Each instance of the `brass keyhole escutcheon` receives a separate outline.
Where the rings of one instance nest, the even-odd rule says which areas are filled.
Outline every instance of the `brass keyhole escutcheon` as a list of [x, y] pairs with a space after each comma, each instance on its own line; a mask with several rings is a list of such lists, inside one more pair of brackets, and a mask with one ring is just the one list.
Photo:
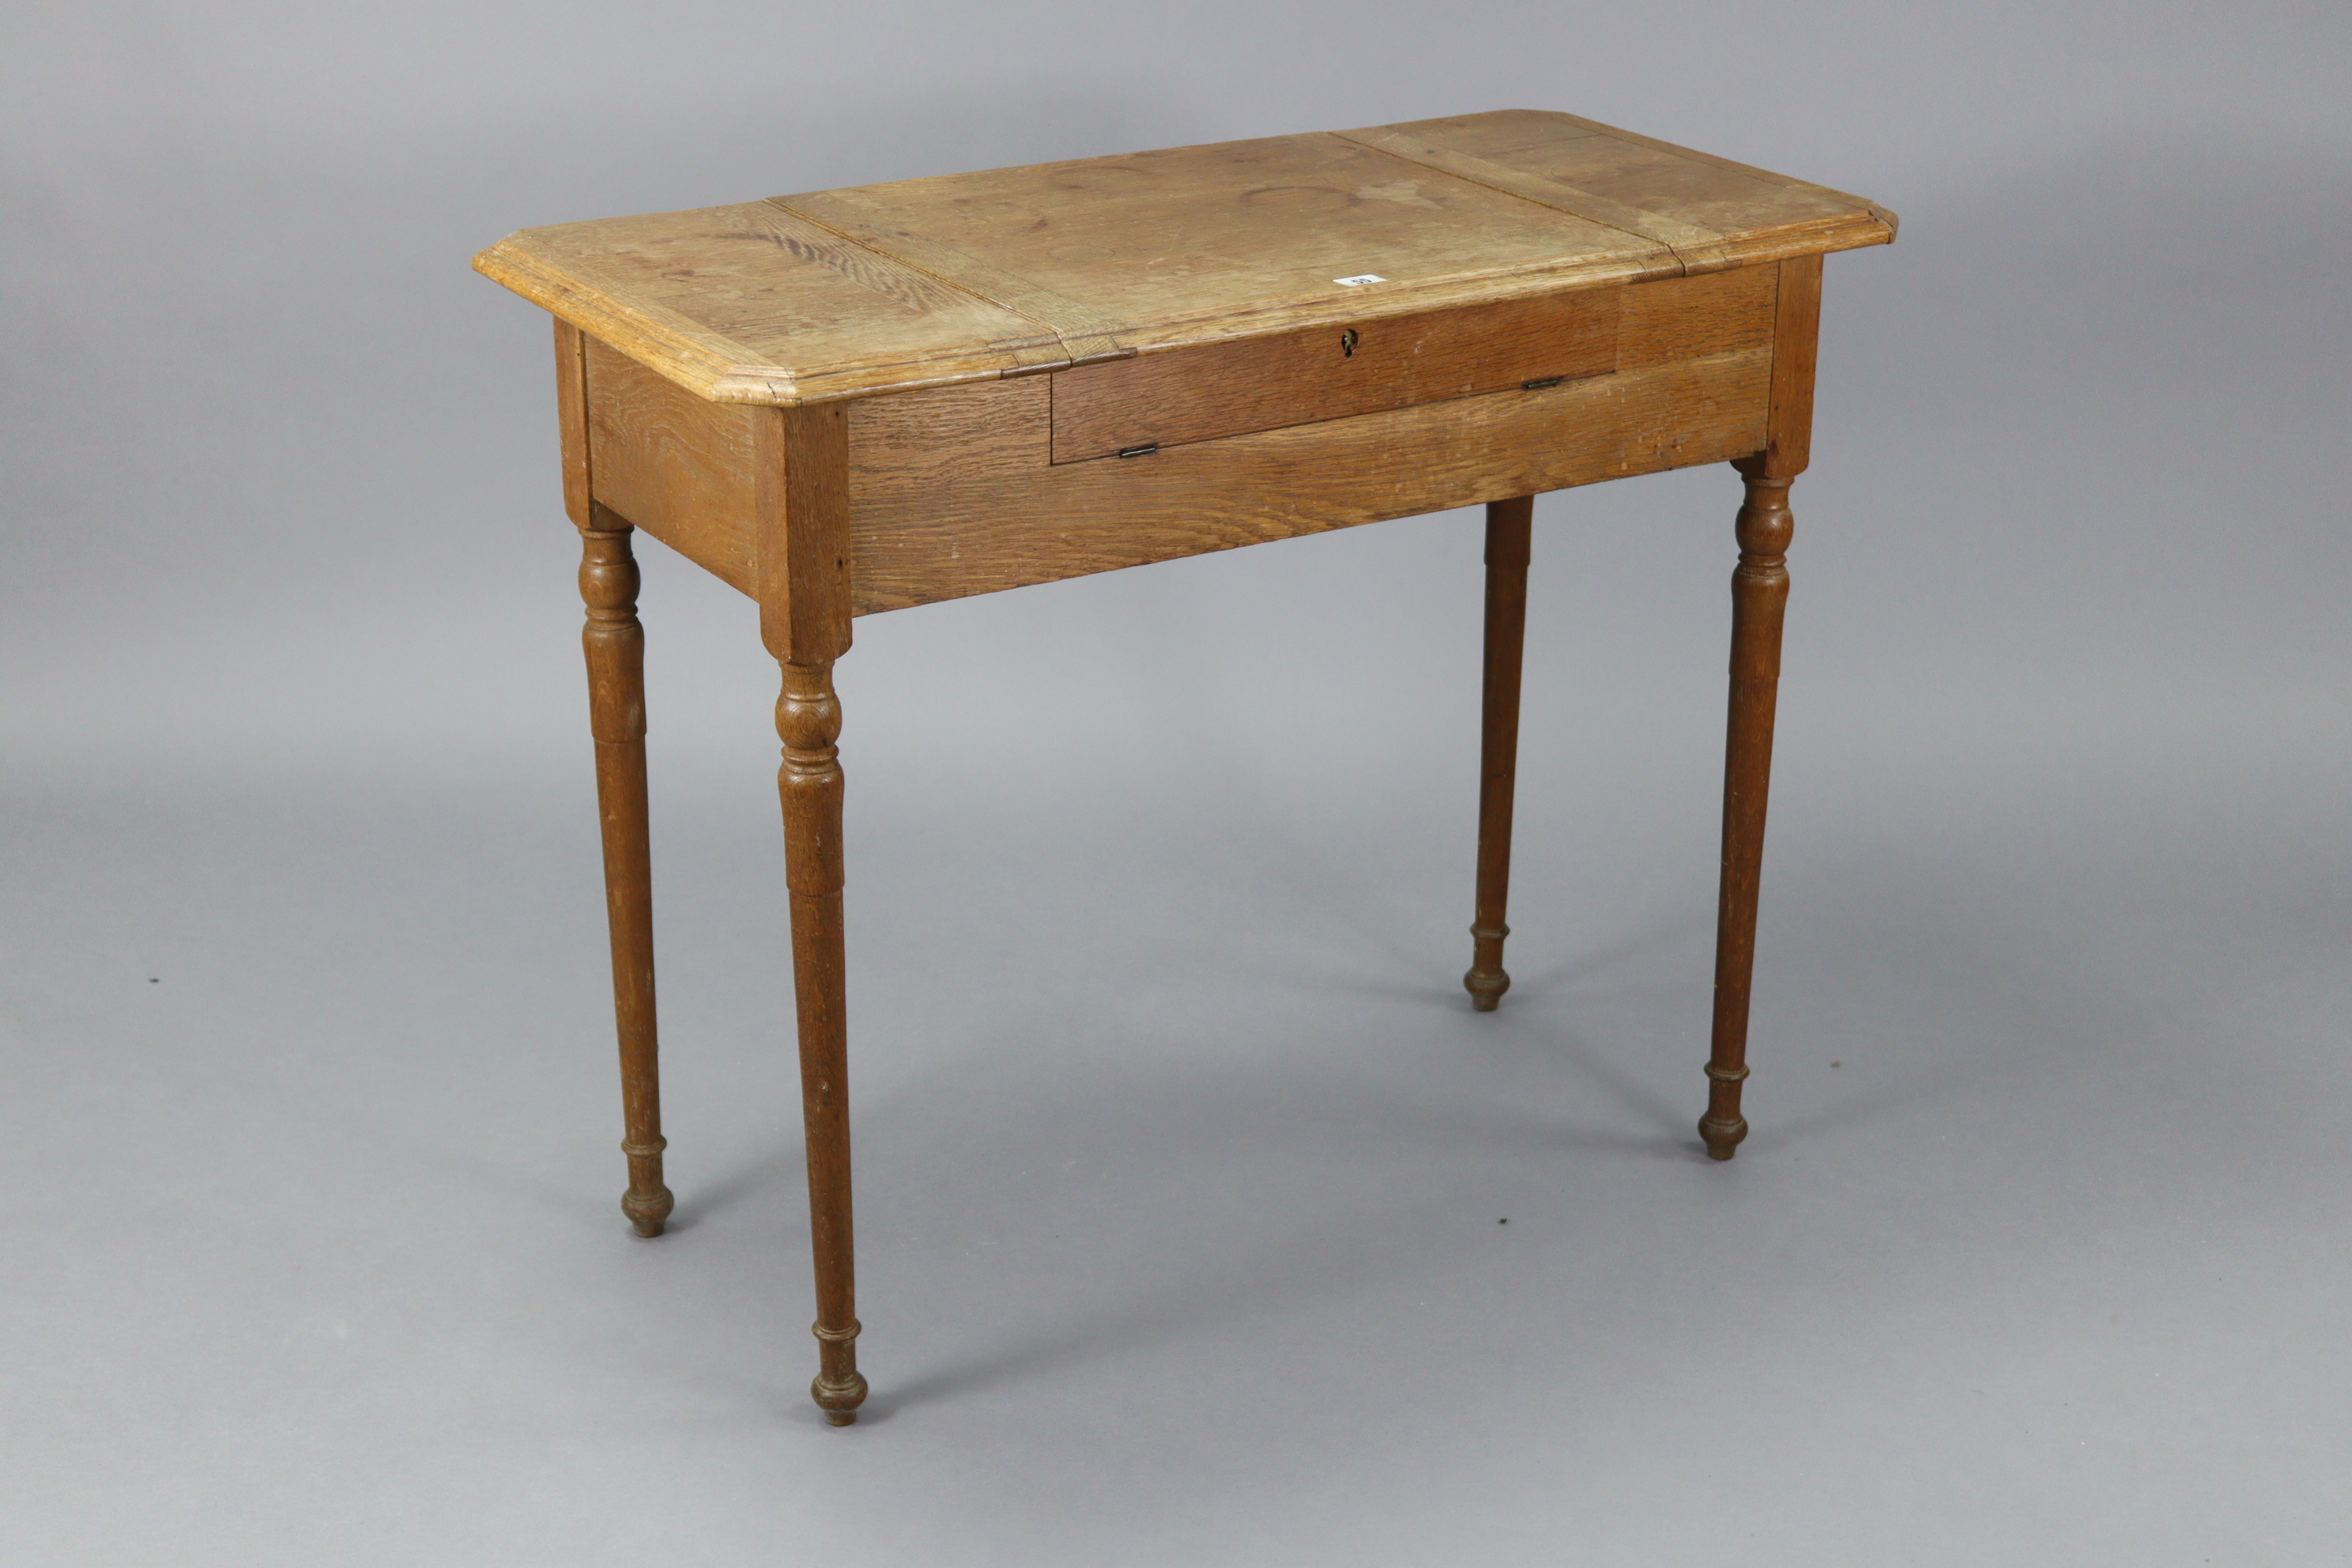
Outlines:
[[1344, 357], [1352, 357], [1360, 340], [1358, 332], [1354, 328], [1343, 330], [1340, 340]]

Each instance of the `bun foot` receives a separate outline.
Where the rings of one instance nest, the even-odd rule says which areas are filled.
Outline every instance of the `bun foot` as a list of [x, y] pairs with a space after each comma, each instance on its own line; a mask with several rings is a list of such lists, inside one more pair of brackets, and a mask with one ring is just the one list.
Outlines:
[[666, 1186], [657, 1186], [648, 1194], [631, 1190], [621, 1201], [622, 1211], [630, 1221], [636, 1237], [648, 1239], [658, 1237], [665, 1232], [667, 1220], [674, 1207], [674, 1196]]
[[1742, 1085], [1749, 1074], [1746, 1065], [1726, 1066], [1711, 1061], [1705, 1068], [1710, 1089], [1708, 1111], [1696, 1126], [1710, 1157], [1720, 1162], [1731, 1159], [1738, 1144], [1748, 1135], [1748, 1125], [1739, 1110]]
[[842, 1328], [828, 1328], [821, 1321], [811, 1327], [820, 1344], [821, 1370], [810, 1386], [811, 1398], [824, 1412], [827, 1422], [837, 1426], [852, 1425], [869, 1391], [867, 1382], [856, 1367], [856, 1341], [861, 1328], [853, 1318]]
[[855, 1424], [858, 1408], [867, 1396], [868, 1384], [861, 1373], [852, 1371], [840, 1379], [821, 1375], [811, 1384], [811, 1397], [824, 1412], [827, 1422], [838, 1427]]
[[[1463, 982], [1476, 1011], [1493, 1012], [1512, 983], [1502, 963], [1504, 943], [1509, 933], [1509, 928], [1498, 920], [1475, 924], [1470, 929], [1474, 939], [1474, 958]], [[1497, 903], [1501, 899], [1498, 891], [1493, 896]]]
[[1465, 973], [1463, 983], [1471, 998], [1474, 1009], [1483, 1012], [1496, 1011], [1500, 999], [1511, 984], [1510, 976], [1500, 969], [1484, 970], [1475, 967]]
[[1735, 1115], [1727, 1121], [1718, 1121], [1711, 1116], [1698, 1122], [1698, 1131], [1704, 1142], [1709, 1157], [1717, 1161], [1727, 1161], [1733, 1158], [1738, 1145], [1748, 1135], [1748, 1126], [1744, 1118]]

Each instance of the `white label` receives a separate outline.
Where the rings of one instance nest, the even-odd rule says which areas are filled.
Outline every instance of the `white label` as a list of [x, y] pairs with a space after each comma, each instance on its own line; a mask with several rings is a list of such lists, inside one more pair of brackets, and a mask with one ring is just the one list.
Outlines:
[[1388, 281], [1385, 278], [1378, 275], [1366, 274], [1335, 279], [1334, 282], [1341, 286], [1353, 287]]

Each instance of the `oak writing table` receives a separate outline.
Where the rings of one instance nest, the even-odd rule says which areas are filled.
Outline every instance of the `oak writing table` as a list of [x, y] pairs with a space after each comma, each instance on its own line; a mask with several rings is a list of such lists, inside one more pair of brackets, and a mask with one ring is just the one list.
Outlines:
[[642, 529], [755, 599], [782, 686], [776, 709], [821, 1357], [812, 1396], [834, 1424], [851, 1423], [867, 1388], [856, 1369], [844, 984], [841, 717], [831, 674], [857, 616], [1479, 502], [1487, 506], [1481, 807], [1469, 994], [1482, 1011], [1499, 1002], [1530, 513], [1537, 492], [1726, 459], [1741, 474], [1709, 1104], [1699, 1129], [1710, 1155], [1728, 1160], [1747, 1130], [1739, 1107], [1789, 542], [1788, 489], [1807, 462], [1822, 255], [1892, 240], [1895, 217], [1870, 202], [1560, 113], [1514, 110], [902, 182], [518, 232], [475, 258], [476, 268], [554, 314], [565, 503], [578, 529], [630, 1177], [623, 1209], [641, 1236], [659, 1236], [670, 1209], [659, 1127], [640, 623], [631, 530]]

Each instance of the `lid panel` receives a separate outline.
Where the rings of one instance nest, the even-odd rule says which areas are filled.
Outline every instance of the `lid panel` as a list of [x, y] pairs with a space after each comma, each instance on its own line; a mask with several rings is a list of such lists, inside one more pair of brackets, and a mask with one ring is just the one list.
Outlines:
[[[1052, 329], [768, 204], [755, 203], [521, 230], [477, 260], [481, 269], [597, 336], [709, 397], [731, 390], [721, 383], [768, 383], [785, 389], [811, 373], [887, 384], [926, 365], [945, 373], [993, 374], [1034, 362], [1060, 364], [1066, 358]], [[723, 400], [777, 401], [765, 396]]]
[[779, 198], [778, 204], [892, 253], [909, 237], [927, 249], [920, 261], [993, 299], [992, 274], [1009, 274], [1083, 310], [1069, 325], [1099, 332], [1248, 312], [1377, 289], [1338, 280], [1370, 277], [1391, 286], [1650, 253], [1656, 243], [1621, 228], [1538, 207], [1523, 199], [1329, 133], [1313, 133], [940, 177]]
[[1727, 236], [1866, 212], [1868, 204], [1843, 194], [1730, 163], [1563, 114], [1528, 110], [1505, 111], [1380, 127], [1538, 176], [1569, 192], [1580, 191]]

